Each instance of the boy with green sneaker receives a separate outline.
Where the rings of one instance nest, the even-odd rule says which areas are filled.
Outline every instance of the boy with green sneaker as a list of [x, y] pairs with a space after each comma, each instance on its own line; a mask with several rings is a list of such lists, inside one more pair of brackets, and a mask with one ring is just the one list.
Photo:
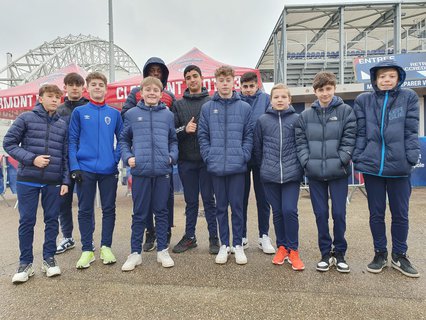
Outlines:
[[71, 175], [78, 185], [77, 191], [79, 208], [78, 219], [83, 251], [81, 256], [76, 265], [78, 269], [88, 268], [95, 259], [92, 245], [94, 228], [94, 203], [97, 184], [99, 189], [102, 209], [102, 231], [100, 256], [104, 264], [111, 264], [117, 261], [111, 250], [113, 232], [115, 224], [115, 206], [118, 176], [117, 165], [120, 159], [119, 147], [114, 145], [114, 136], [117, 141], [122, 128], [122, 120], [119, 112], [113, 108], [105, 104], [105, 97], [107, 89], [107, 79], [102, 73], [92, 72], [86, 77], [87, 89], [91, 100], [85, 105], [75, 108], [72, 114], [69, 129], [69, 155]]

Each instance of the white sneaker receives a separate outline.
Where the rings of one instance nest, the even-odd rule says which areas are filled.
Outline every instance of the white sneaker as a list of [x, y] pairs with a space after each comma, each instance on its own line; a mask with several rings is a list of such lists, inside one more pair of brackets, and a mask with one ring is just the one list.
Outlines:
[[28, 264], [23, 264], [19, 265], [17, 272], [14, 275], [12, 279], [12, 283], [22, 283], [28, 281], [30, 277], [34, 275], [35, 272], [34, 271], [32, 263]]
[[45, 272], [47, 277], [51, 277], [60, 275], [61, 273], [61, 271], [56, 261], [53, 257], [51, 257], [44, 260], [43, 261], [42, 267], [42, 271]]
[[142, 259], [141, 254], [137, 253], [138, 252], [133, 252], [133, 253], [129, 255], [126, 261], [123, 265], [121, 269], [123, 271], [130, 271], [134, 270], [136, 266], [140, 265], [142, 263]]
[[258, 239], [258, 247], [266, 254], [274, 254], [275, 252], [275, 250], [273, 246], [272, 245], [271, 240], [268, 236], [268, 235], [263, 234], [265, 235], [261, 236], [263, 237]]
[[236, 263], [242, 265], [247, 263], [247, 258], [244, 252], [244, 250], [243, 246], [238, 245], [236, 246], [235, 247], [235, 257]]
[[163, 267], [167, 268], [172, 267], [174, 266], [174, 262], [172, 258], [170, 256], [168, 250], [168, 248], [165, 249], [157, 252], [157, 262], [161, 263]]
[[225, 245], [222, 245], [220, 248], [219, 252], [216, 257], [215, 259], [215, 263], [218, 264], [226, 264], [229, 255], [231, 251], [230, 247]]

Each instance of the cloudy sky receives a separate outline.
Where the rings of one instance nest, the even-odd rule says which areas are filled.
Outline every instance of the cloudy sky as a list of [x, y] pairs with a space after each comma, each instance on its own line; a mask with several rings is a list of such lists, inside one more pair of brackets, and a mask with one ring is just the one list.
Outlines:
[[[114, 42], [127, 52], [136, 62], [141, 67], [150, 56], [160, 56], [168, 63], [195, 47], [203, 51], [217, 60], [234, 65], [250, 67], [255, 66], [283, 8], [284, 0], [215, 0], [211, 1], [199, 0], [113, 0], [114, 18]], [[88, 34], [108, 40], [108, 0], [71, 0], [66, 1], [48, 0], [0, 0], [0, 69], [6, 65], [6, 53], [11, 51], [14, 59], [24, 55], [27, 51], [53, 39], [71, 34]], [[300, 0], [292, 0], [285, 3], [312, 3], [312, 1]], [[346, 0], [325, 0], [329, 3], [342, 3]]]

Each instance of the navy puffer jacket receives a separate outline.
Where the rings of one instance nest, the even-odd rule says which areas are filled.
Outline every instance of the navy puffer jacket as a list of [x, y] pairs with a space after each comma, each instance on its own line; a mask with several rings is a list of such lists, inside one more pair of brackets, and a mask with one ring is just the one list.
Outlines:
[[[19, 162], [19, 166], [17, 174], [17, 180], [21, 181], [51, 184], [70, 184], [68, 161], [68, 149], [67, 136], [68, 126], [65, 120], [60, 117], [56, 112], [51, 118], [39, 102], [32, 111], [23, 113], [17, 117], [8, 131], [4, 138], [3, 147], [8, 154]], [[44, 168], [38, 168], [33, 163], [34, 159], [40, 155], [50, 155], [50, 162], [48, 166]]]
[[211, 101], [205, 103], [202, 107], [198, 130], [198, 136], [202, 158], [207, 165], [207, 170], [211, 173], [218, 176], [223, 176], [245, 172], [247, 169], [247, 163], [250, 159], [253, 145], [253, 132], [250, 123], [251, 109], [250, 105], [240, 99], [239, 95], [235, 91], [230, 99], [224, 99], [220, 97], [218, 93], [215, 93]]
[[172, 173], [172, 164], [176, 163], [178, 156], [178, 146], [174, 123], [174, 115], [162, 102], [158, 106], [148, 107], [141, 100], [136, 107], [128, 111], [124, 116], [124, 128], [120, 135], [119, 142], [124, 163], [128, 166], [128, 159], [135, 156], [136, 166], [130, 170], [132, 175], [140, 176], [153, 177]]
[[[418, 137], [419, 117], [419, 107], [418, 96], [412, 89], [400, 88], [405, 79], [405, 71], [392, 61], [385, 61], [370, 69], [370, 74], [374, 91], [361, 94], [356, 99], [354, 108], [357, 120], [357, 136], [353, 159], [356, 169], [367, 174], [388, 177], [395, 177], [408, 176], [419, 159], [420, 150]], [[376, 82], [376, 73], [379, 68], [395, 68], [399, 74], [399, 81], [397, 86], [392, 90], [383, 91], [378, 88]]]
[[334, 96], [328, 107], [322, 108], [317, 100], [312, 104], [310, 109], [303, 111], [300, 116], [295, 129], [296, 134], [297, 150], [298, 157], [307, 177], [316, 180], [325, 181], [342, 178], [349, 174], [349, 165], [355, 144], [356, 132], [356, 120], [354, 112], [350, 106], [344, 103], [340, 97]]
[[259, 118], [256, 124], [254, 139], [254, 152], [256, 162], [260, 167], [260, 174], [262, 182], [269, 182], [281, 184], [293, 181], [300, 181], [303, 175], [303, 170], [297, 157], [294, 124], [296, 123], [299, 116], [291, 105], [287, 110], [278, 111], [269, 106], [266, 113]]

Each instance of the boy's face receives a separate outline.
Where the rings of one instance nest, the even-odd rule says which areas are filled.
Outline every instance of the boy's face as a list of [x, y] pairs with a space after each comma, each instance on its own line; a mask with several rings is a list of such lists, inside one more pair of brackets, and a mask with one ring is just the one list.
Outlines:
[[320, 103], [321, 106], [328, 106], [330, 102], [331, 102], [333, 98], [335, 93], [336, 87], [332, 85], [325, 85], [325, 86], [318, 88], [314, 90], [315, 95], [318, 99]]
[[160, 66], [156, 64], [152, 64], [154, 65], [151, 65], [148, 72], [148, 76], [151, 76], [157, 78], [161, 80], [162, 78], [162, 70]]
[[258, 89], [258, 85], [256, 81], [249, 81], [247, 82], [243, 82], [241, 85], [241, 93], [246, 96], [250, 96], [254, 95], [257, 91]]
[[377, 72], [376, 76], [377, 80], [376, 79], [377, 87], [381, 90], [391, 90], [396, 87], [398, 83], [399, 77], [398, 73], [396, 69], [379, 69]]
[[71, 84], [65, 84], [64, 89], [64, 90], [67, 94], [69, 100], [73, 101], [77, 101], [82, 97], [83, 93], [84, 86], [83, 85]]
[[91, 99], [97, 102], [103, 102], [107, 91], [106, 84], [100, 79], [92, 79], [89, 84], [88, 82], [88, 87], [87, 89], [89, 93]]
[[149, 106], [153, 106], [158, 105], [162, 95], [161, 89], [157, 86], [153, 84], [145, 86], [141, 89], [141, 94], [142, 98], [144, 101], [145, 105]]
[[199, 73], [195, 70], [191, 70], [185, 74], [185, 82], [191, 94], [200, 93], [201, 93], [202, 87], [202, 78]]
[[44, 94], [43, 95], [39, 97], [39, 101], [43, 106], [44, 108], [50, 115], [54, 113], [59, 105], [61, 100], [61, 95], [57, 93], [51, 92], [44, 92]]
[[219, 95], [223, 98], [231, 98], [232, 96], [232, 91], [234, 83], [234, 77], [230, 75], [228, 76], [220, 75], [222, 76], [217, 77], [216, 80], [216, 86], [218, 90]]
[[289, 97], [288, 90], [284, 89], [276, 89], [272, 91], [271, 100], [271, 104], [273, 108], [274, 109], [279, 111], [288, 109], [289, 106], [291, 102], [291, 98]]

